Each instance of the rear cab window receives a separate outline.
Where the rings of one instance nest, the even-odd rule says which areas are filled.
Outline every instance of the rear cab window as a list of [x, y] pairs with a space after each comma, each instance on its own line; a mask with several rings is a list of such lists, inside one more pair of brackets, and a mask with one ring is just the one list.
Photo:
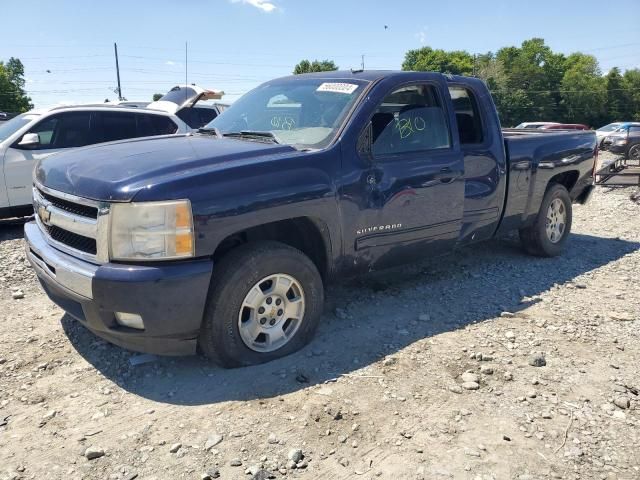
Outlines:
[[461, 85], [450, 85], [449, 90], [455, 114], [457, 126], [461, 145], [476, 144], [480, 144], [484, 142], [484, 130], [479, 106], [474, 94], [469, 88]]

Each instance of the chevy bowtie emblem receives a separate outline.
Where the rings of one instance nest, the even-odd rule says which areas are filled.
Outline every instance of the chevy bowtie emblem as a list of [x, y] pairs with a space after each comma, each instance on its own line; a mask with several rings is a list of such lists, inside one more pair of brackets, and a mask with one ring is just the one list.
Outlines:
[[48, 210], [46, 206], [42, 205], [41, 204], [38, 208], [38, 215], [42, 223], [46, 225], [50, 225], [51, 212]]

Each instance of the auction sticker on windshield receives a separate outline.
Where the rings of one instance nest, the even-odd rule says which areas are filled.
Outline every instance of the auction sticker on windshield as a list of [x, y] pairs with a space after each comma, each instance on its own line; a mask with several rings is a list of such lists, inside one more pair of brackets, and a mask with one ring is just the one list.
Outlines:
[[358, 88], [358, 84], [344, 83], [322, 83], [317, 89], [316, 91], [321, 92], [328, 92], [337, 93], [350, 94], [354, 92]]

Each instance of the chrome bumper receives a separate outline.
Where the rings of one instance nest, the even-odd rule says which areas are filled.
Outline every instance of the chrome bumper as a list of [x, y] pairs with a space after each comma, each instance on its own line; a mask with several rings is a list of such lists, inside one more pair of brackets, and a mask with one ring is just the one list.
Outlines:
[[40, 229], [35, 222], [30, 222], [25, 225], [26, 254], [28, 259], [39, 277], [46, 281], [52, 282], [75, 294], [89, 299], [93, 299], [92, 288], [92, 281], [98, 266], [75, 258], [59, 251], [48, 244]]

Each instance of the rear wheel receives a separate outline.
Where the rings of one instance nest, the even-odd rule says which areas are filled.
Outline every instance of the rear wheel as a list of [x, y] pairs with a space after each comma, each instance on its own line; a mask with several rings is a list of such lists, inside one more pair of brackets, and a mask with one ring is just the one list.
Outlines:
[[572, 203], [567, 189], [563, 185], [555, 184], [548, 188], [542, 201], [540, 209], [534, 223], [529, 227], [520, 230], [520, 237], [523, 245], [528, 252], [534, 255], [548, 257], [552, 257], [561, 254], [571, 229], [572, 217]]
[[214, 269], [214, 275], [199, 340], [200, 349], [208, 357], [225, 367], [236, 367], [262, 363], [287, 355], [299, 349], [309, 342], [316, 330], [322, 310], [324, 299], [322, 280], [316, 267], [310, 259], [297, 249], [277, 242], [262, 242], [241, 246], [230, 252]]

